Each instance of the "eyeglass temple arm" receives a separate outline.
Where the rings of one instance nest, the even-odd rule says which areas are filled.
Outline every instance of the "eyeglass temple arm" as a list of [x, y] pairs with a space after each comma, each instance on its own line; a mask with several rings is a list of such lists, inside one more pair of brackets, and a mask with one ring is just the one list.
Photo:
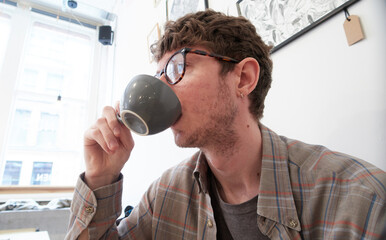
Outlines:
[[235, 63], [239, 63], [240, 61], [237, 60], [232, 58], [216, 54], [212, 53], [207, 53], [203, 51], [199, 50], [192, 50], [194, 51], [190, 51], [192, 52], [200, 55], [213, 57], [219, 60], [221, 60]]

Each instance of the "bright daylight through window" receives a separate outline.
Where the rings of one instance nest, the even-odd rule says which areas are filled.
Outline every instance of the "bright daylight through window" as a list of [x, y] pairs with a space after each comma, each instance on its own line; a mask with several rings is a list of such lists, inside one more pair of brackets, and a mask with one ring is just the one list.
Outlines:
[[74, 184], [81, 167], [83, 155], [82, 150], [82, 142], [84, 129], [87, 125], [87, 119], [90, 115], [90, 90], [93, 65], [94, 49], [96, 42], [96, 29], [89, 28], [56, 19], [48, 20], [48, 16], [39, 16], [35, 13], [29, 13], [31, 17], [20, 20], [12, 23], [13, 15], [8, 18], [0, 14], [0, 64], [8, 60], [1, 61], [7, 48], [19, 47], [21, 46], [12, 46], [12, 41], [6, 44], [9, 36], [13, 34], [12, 31], [18, 31], [17, 26], [29, 25], [25, 39], [17, 76], [14, 83], [11, 104], [9, 108], [5, 138], [1, 147], [2, 152], [0, 162], [0, 185], [36, 185], [69, 186]]

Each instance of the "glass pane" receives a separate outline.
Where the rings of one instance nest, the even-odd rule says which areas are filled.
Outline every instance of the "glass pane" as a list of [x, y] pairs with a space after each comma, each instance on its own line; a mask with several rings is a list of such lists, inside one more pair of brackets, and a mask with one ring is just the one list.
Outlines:
[[10, 137], [9, 144], [12, 146], [23, 146], [27, 145], [27, 139], [28, 133], [31, 117], [31, 111], [23, 109], [16, 109], [15, 113], [14, 122], [13, 121]]
[[38, 71], [35, 69], [33, 69], [25, 68], [21, 79], [22, 83], [22, 85], [25, 89], [32, 90], [36, 88], [37, 87], [38, 79]]
[[53, 90], [57, 92], [61, 92], [62, 87], [63, 89], [64, 76], [61, 74], [52, 73], [48, 73], [47, 75], [46, 88], [48, 90]]
[[[82, 146], [83, 134], [87, 126], [87, 117], [89, 113], [90, 78], [92, 71], [94, 45], [97, 41], [96, 37], [96, 31], [91, 29], [80, 29], [76, 27], [69, 29], [69, 22], [62, 25], [57, 20], [55, 26], [36, 22], [32, 25], [29, 37], [26, 43], [20, 77], [17, 83], [13, 105], [13, 110], [8, 135], [8, 139], [3, 159], [10, 160], [15, 159], [20, 160], [23, 165], [23, 174], [16, 184], [21, 185], [74, 185], [81, 167], [83, 154]], [[8, 173], [5, 168], [3, 174], [3, 180]], [[59, 95], [62, 101], [57, 100]]]
[[68, 30], [61, 29], [36, 22], [33, 26], [29, 41], [29, 45], [26, 51], [24, 74], [28, 75], [29, 79], [19, 81], [19, 90], [34, 90], [35, 92], [60, 95], [67, 98], [76, 99], [87, 101], [89, 94], [89, 82], [91, 71], [93, 45], [90, 37]]
[[56, 145], [56, 140], [58, 128], [59, 116], [58, 114], [42, 113], [41, 114], [38, 136], [37, 137], [37, 144], [41, 146], [52, 146]]
[[10, 33], [11, 26], [10, 25], [10, 17], [0, 12], [0, 70], [1, 70], [4, 58], [5, 52], [6, 48], [7, 50], [7, 45]]
[[21, 168], [22, 166], [22, 161], [7, 161], [5, 165], [4, 173], [2, 183], [2, 185], [17, 185], [19, 184]]
[[33, 169], [31, 179], [31, 185], [49, 185], [51, 181], [52, 166], [52, 162], [34, 162], [33, 165]]

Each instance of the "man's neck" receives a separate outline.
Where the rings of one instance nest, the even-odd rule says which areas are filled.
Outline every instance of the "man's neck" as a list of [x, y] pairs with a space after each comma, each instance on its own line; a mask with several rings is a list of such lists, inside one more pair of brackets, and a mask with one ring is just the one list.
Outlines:
[[259, 191], [261, 166], [262, 152], [262, 142], [261, 133], [258, 124], [254, 122], [250, 122], [238, 128], [238, 138], [233, 148], [223, 152], [217, 151], [213, 148], [209, 148], [201, 149], [207, 158], [208, 164], [217, 180], [219, 192], [224, 201], [231, 204], [238, 204], [249, 200], [258, 195]]

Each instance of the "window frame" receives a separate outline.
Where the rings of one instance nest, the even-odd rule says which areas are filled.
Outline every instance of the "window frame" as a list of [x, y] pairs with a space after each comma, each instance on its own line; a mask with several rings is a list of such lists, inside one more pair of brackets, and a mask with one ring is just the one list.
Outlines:
[[[11, 20], [11, 15], [10, 15], [6, 12], [4, 12], [0, 11], [0, 17], [6, 19], [10, 24]], [[2, 67], [3, 61], [4, 63], [5, 56], [0, 56], [0, 72]], [[9, 36], [5, 43], [5, 45], [8, 45], [9, 40]], [[12, 31], [10, 26], [9, 32], [10, 31]], [[6, 51], [6, 48], [3, 50]]]

